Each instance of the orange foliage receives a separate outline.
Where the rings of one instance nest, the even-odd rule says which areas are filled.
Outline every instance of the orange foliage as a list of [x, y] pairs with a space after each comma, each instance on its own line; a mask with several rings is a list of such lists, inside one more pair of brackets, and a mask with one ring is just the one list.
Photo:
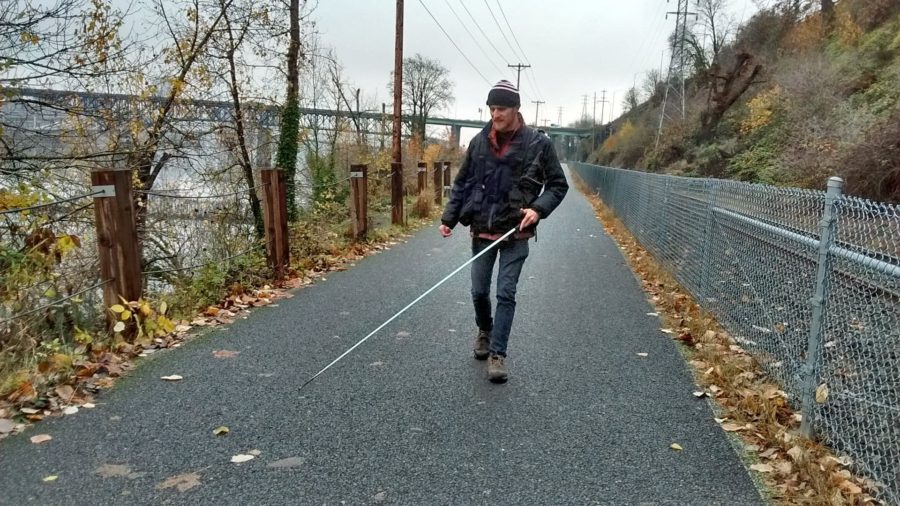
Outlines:
[[783, 46], [786, 50], [796, 52], [805, 52], [819, 47], [825, 39], [825, 25], [822, 14], [818, 13], [810, 16], [792, 27], [784, 37]]

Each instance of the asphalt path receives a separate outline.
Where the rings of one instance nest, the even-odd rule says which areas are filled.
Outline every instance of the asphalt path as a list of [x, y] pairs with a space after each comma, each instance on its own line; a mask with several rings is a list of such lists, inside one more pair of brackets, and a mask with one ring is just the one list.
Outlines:
[[[474, 328], [468, 268], [421, 301], [301, 391], [300, 384], [470, 257], [469, 238], [461, 226], [449, 240], [439, 237], [436, 225], [420, 231], [408, 240], [304, 289], [227, 327], [213, 330], [177, 349], [154, 354], [97, 401], [97, 408], [46, 420], [22, 434], [0, 441], [0, 504], [312, 504], [763, 504], [746, 470], [704, 400], [695, 399], [692, 378], [673, 341], [659, 330], [659, 322], [614, 242], [604, 233], [585, 198], [573, 188], [559, 209], [540, 228], [523, 271], [509, 349], [510, 380], [501, 386], [486, 381], [486, 364], [471, 357]], [[169, 478], [186, 475], [184, 491], [164, 486]], [[27, 439], [38, 433], [50, 433], [54, 440], [36, 446]], [[259, 453], [247, 463], [231, 463], [232, 455]], [[214, 358], [213, 350], [240, 351], [234, 358]], [[164, 382], [160, 376], [182, 374], [181, 382]], [[227, 436], [212, 435], [219, 425], [231, 428]]]

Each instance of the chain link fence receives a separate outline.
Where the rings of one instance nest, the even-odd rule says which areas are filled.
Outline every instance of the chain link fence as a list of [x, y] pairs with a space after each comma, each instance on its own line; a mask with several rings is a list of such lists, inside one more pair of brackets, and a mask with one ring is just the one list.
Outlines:
[[[840, 195], [840, 180], [830, 179], [828, 192], [776, 187], [732, 181], [669, 176], [575, 163], [569, 165], [598, 195], [648, 251], [729, 331], [735, 340], [752, 353], [771, 376], [780, 382], [795, 407], [802, 409], [806, 432], [815, 432], [828, 446], [852, 458], [857, 471], [877, 482], [880, 499], [900, 505], [900, 207]], [[829, 392], [823, 404], [814, 400], [815, 390], [824, 384]]]

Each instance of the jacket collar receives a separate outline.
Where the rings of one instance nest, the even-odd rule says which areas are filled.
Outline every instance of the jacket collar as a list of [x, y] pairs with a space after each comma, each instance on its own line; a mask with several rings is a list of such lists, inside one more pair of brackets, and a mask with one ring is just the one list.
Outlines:
[[498, 133], [493, 127], [493, 122], [491, 119], [483, 129], [482, 132], [485, 136], [492, 151], [498, 156], [504, 156], [508, 151], [513, 141], [526, 126], [524, 119], [521, 113], [517, 113], [516, 122], [516, 126], [512, 131], [509, 139], [506, 144], [502, 147], [498, 145], [497, 138]]

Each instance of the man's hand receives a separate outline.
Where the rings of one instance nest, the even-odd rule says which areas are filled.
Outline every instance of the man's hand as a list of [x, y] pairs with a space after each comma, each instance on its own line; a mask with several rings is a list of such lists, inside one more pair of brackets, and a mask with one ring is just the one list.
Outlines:
[[452, 235], [452, 231], [450, 228], [443, 224], [442, 223], [439, 227], [439, 231], [442, 236], [446, 238]]
[[540, 218], [537, 212], [532, 209], [528, 208], [522, 210], [523, 216], [522, 220], [519, 225], [519, 231], [522, 231], [534, 224], [538, 222]]

